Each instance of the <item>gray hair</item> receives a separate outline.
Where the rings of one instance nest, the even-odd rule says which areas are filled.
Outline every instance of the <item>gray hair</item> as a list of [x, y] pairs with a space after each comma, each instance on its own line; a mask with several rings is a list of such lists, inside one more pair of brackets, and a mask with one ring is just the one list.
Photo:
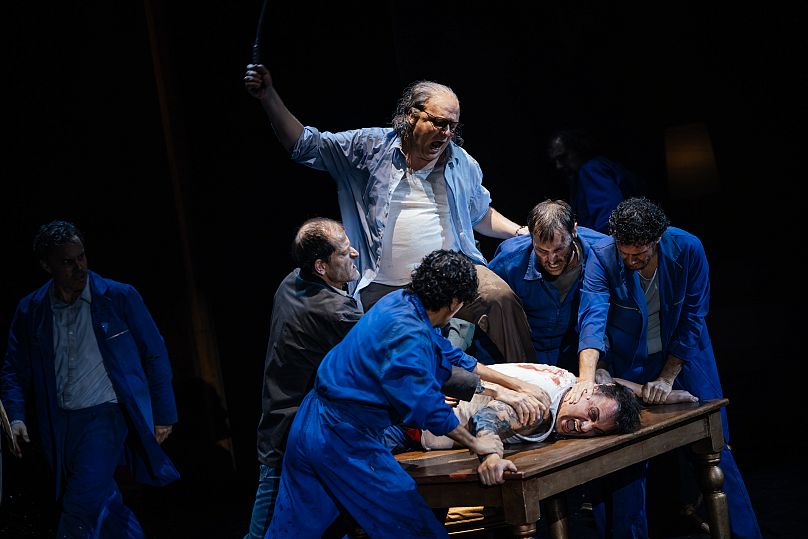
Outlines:
[[[397, 104], [392, 121], [393, 128], [403, 141], [409, 140], [413, 133], [415, 122], [412, 116], [413, 109], [422, 111], [427, 101], [439, 94], [451, 95], [459, 104], [459, 99], [450, 87], [436, 82], [425, 80], [418, 80], [406, 87]], [[457, 129], [453, 134], [452, 139], [457, 145], [463, 145], [463, 140]]]

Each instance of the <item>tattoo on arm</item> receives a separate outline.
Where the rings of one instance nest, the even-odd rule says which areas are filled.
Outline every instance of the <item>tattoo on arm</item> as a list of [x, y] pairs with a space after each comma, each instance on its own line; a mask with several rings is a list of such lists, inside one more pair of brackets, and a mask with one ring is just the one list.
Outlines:
[[515, 430], [521, 426], [516, 413], [511, 406], [499, 401], [491, 401], [489, 404], [477, 412], [469, 421], [469, 429], [472, 434], [476, 436], [480, 433], [485, 432], [489, 432], [499, 435], [501, 439], [509, 438], [515, 434]]

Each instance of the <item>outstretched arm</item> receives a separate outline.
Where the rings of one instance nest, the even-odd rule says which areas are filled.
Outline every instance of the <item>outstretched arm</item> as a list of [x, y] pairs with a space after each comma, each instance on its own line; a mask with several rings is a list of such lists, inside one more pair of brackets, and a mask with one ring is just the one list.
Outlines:
[[290, 151], [303, 132], [304, 126], [286, 107], [273, 85], [272, 76], [263, 64], [248, 64], [244, 79], [246, 90], [254, 97], [259, 100], [267, 115], [278, 139], [286, 151]]
[[481, 457], [491, 454], [496, 454], [500, 457], [503, 453], [503, 445], [501, 439], [497, 436], [489, 432], [483, 433], [475, 437], [462, 425], [458, 425], [455, 429], [445, 435], [457, 443], [468, 448], [472, 452]]
[[587, 348], [580, 351], [579, 356], [579, 373], [578, 380], [568, 394], [568, 399], [571, 404], [575, 404], [582, 398], [590, 399], [593, 393], [600, 354], [599, 350], [592, 348]]
[[[698, 398], [687, 391], [683, 390], [672, 390], [667, 395], [664, 401], [660, 402], [663, 404], [671, 404], [687, 402], [698, 402]], [[633, 382], [619, 378], [613, 378], [614, 382], [615, 382], [629, 388], [636, 396], [642, 398], [643, 386], [634, 382]]]
[[676, 377], [681, 370], [683, 362], [678, 358], [669, 353], [666, 362], [656, 380], [643, 384], [641, 396], [645, 404], [656, 404], [665, 403], [668, 396], [672, 391], [672, 386]]
[[493, 207], [489, 207], [488, 211], [480, 222], [474, 228], [474, 230], [486, 236], [503, 239], [507, 239], [515, 236], [529, 234], [528, 229], [512, 221], [496, 211]]
[[[491, 485], [497, 483], [501, 483], [503, 480], [502, 476], [506, 468], [516, 472], [516, 467], [510, 461], [506, 461], [511, 466], [501, 465], [497, 466], [494, 464], [499, 462], [503, 454], [503, 445], [500, 437], [490, 432], [483, 432], [474, 437], [463, 425], [458, 425], [455, 429], [446, 435], [459, 444], [469, 448], [471, 452], [477, 454], [483, 464], [489, 459], [493, 459], [487, 468], [485, 473], [480, 472], [480, 480], [486, 485]], [[499, 468], [498, 479], [496, 473]]]

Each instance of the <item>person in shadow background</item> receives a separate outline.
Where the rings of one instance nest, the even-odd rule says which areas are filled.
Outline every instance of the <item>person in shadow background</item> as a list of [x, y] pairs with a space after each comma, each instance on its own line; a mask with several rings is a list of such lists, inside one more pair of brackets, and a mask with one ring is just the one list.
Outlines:
[[8, 337], [8, 346], [0, 374], [0, 396], [7, 409], [13, 434], [18, 442], [36, 441], [45, 454], [55, 480], [61, 510], [57, 531], [57, 537], [143, 537], [144, 533], [134, 513], [125, 505], [113, 474], [124, 458], [134, 480], [151, 485], [167, 485], [180, 476], [160, 445], [170, 434], [177, 419], [170, 361], [163, 339], [139, 293], [130, 285], [116, 282], [89, 271], [82, 232], [70, 221], [54, 221], [40, 227], [34, 241], [34, 251], [43, 269], [53, 277], [19, 302]]
[[608, 235], [608, 220], [611, 212], [623, 199], [646, 194], [641, 179], [618, 163], [604, 156], [592, 134], [584, 129], [567, 129], [558, 131], [551, 137], [548, 147], [548, 156], [558, 172], [564, 176], [569, 188], [568, 200], [577, 219], [579, 225]]

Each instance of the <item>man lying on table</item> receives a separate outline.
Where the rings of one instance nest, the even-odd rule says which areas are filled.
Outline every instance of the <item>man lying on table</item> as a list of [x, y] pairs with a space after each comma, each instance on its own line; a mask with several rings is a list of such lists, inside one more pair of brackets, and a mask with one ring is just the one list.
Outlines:
[[[516, 413], [511, 406], [484, 394], [477, 394], [469, 401], [460, 401], [453, 410], [461, 425], [465, 424], [470, 432], [477, 437], [495, 433], [507, 444], [543, 441], [553, 433], [573, 437], [589, 437], [615, 433], [619, 434], [632, 432], [639, 427], [641, 403], [637, 398], [642, 386], [617, 378], [613, 379], [614, 383], [599, 383], [590, 398], [571, 404], [567, 398], [569, 390], [576, 382], [575, 375], [565, 369], [548, 365], [528, 363], [503, 363], [488, 366], [501, 373], [534, 384], [546, 392], [549, 405], [546, 412], [539, 413], [534, 420], [524, 420], [525, 416]], [[504, 471], [516, 471], [516, 465], [494, 453], [483, 457], [477, 472], [484, 485], [502, 484]], [[436, 436], [428, 431], [422, 431], [420, 441], [424, 449], [451, 449], [454, 441], [445, 436]], [[693, 402], [699, 400], [686, 391], [672, 391], [664, 403]], [[598, 380], [608, 381], [612, 380], [605, 371], [598, 374]], [[487, 386], [491, 386], [490, 382], [483, 382]]]

